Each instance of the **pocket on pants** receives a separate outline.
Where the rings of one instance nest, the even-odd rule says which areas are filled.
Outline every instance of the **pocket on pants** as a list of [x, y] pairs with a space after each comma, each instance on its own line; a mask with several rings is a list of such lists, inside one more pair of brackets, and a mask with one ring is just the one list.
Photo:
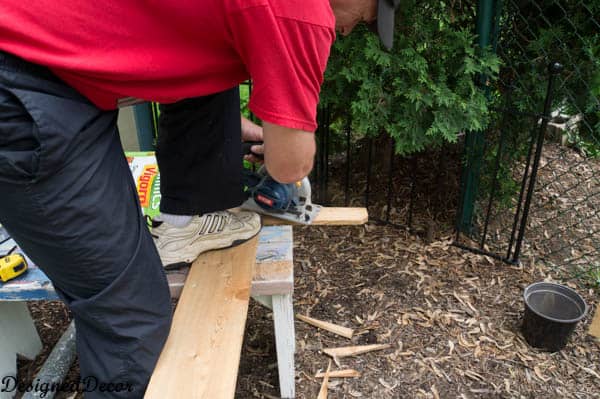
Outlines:
[[0, 180], [7, 182], [14, 183], [29, 182], [37, 175], [39, 168], [40, 145], [34, 121], [18, 98], [7, 90], [0, 87]]
[[[98, 136], [111, 128], [116, 122], [116, 112], [103, 112], [83, 98], [72, 98], [56, 93], [49, 93], [34, 89], [15, 88], [11, 91], [23, 108], [23, 112], [29, 117], [30, 125], [26, 127], [32, 140], [36, 141], [38, 146], [32, 155], [33, 162], [36, 168], [32, 169], [31, 182], [37, 181], [53, 174], [65, 164], [94, 143]], [[69, 87], [65, 85], [65, 91], [72, 91]]]

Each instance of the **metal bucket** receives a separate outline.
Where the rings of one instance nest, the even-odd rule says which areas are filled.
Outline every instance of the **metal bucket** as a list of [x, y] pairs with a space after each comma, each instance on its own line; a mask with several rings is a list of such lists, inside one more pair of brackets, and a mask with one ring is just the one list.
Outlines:
[[523, 335], [531, 346], [554, 352], [562, 349], [567, 343], [570, 336], [578, 322], [584, 318], [588, 309], [587, 305], [582, 297], [576, 292], [568, 287], [557, 284], [545, 282], [540, 282], [532, 284], [525, 288], [524, 294], [525, 310], [522, 328]]

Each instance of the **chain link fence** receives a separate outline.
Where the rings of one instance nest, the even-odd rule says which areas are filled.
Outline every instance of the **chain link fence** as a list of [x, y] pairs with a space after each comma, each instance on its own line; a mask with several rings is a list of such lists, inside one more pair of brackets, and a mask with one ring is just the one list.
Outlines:
[[469, 223], [458, 222], [457, 245], [489, 254], [510, 262], [536, 259], [556, 268], [565, 277], [584, 277], [597, 285], [600, 281], [600, 2], [540, 0], [532, 1], [505, 1], [497, 16], [496, 50], [503, 63], [500, 80], [490, 83], [490, 99], [495, 107], [494, 120], [486, 132], [483, 148], [471, 148], [470, 159], [477, 159], [466, 167], [480, 166], [478, 184], [473, 216]]

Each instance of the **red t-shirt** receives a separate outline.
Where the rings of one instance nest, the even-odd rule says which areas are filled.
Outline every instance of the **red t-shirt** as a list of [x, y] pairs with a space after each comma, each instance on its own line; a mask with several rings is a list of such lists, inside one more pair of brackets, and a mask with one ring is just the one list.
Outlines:
[[310, 131], [316, 130], [316, 110], [319, 92], [331, 45], [335, 37], [335, 21], [328, 0], [123, 0], [113, 1], [91, 0], [1, 0], [0, 5], [0, 49], [38, 64], [44, 65], [103, 109], [115, 109], [120, 100], [130, 97], [166, 103], [186, 98], [210, 94], [230, 88], [251, 77], [254, 85], [249, 106], [259, 118], [278, 125]]

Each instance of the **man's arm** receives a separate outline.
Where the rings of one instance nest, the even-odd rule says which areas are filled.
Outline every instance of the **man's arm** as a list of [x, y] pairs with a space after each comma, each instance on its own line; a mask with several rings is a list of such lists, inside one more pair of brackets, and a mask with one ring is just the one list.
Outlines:
[[273, 124], [263, 121], [264, 151], [265, 166], [270, 176], [277, 181], [281, 183], [292, 183], [300, 180], [309, 174], [313, 167], [313, 162], [316, 150], [315, 133], [285, 127]]
[[256, 124], [242, 115], [241, 116], [241, 123], [242, 137], [242, 141], [263, 141], [263, 134], [262, 130], [263, 130], [261, 126]]
[[[263, 128], [246, 118], [242, 114], [241, 119], [241, 130], [242, 141], [245, 142], [253, 141], [254, 142], [264, 142], [263, 133]], [[263, 145], [253, 145], [251, 148], [251, 154], [244, 155], [244, 160], [254, 163], [263, 163], [262, 155], [264, 154]], [[254, 154], [258, 154], [262, 156], [259, 156]]]

